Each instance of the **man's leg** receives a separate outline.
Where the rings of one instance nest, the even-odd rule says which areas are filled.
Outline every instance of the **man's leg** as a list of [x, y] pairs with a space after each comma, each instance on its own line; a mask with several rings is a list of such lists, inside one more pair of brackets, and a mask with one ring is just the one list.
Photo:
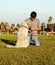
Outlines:
[[34, 36], [36, 35], [32, 35], [32, 40], [34, 40], [36, 46], [40, 46], [42, 42], [41, 41], [39, 37], [37, 36], [39, 35]]

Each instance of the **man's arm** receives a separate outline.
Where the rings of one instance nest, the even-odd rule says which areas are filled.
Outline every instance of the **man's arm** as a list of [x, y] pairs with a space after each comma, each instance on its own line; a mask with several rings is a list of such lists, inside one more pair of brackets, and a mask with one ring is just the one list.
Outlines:
[[31, 33], [33, 31], [40, 31], [42, 29], [40, 28], [32, 28], [27, 32]]
[[39, 28], [31, 28], [31, 30], [36, 31], [40, 31], [41, 29], [41, 27], [37, 27]]

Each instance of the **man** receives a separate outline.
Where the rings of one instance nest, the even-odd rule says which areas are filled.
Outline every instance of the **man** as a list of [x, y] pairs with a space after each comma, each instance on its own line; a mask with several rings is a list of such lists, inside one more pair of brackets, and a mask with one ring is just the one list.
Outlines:
[[39, 46], [41, 43], [41, 41], [38, 36], [37, 32], [41, 30], [40, 23], [39, 19], [35, 17], [37, 16], [37, 14], [35, 11], [31, 12], [30, 17], [31, 18], [26, 19], [25, 22], [27, 22], [29, 29], [29, 33], [28, 34], [29, 38], [29, 42], [30, 44], [31, 40], [34, 40], [36, 46]]

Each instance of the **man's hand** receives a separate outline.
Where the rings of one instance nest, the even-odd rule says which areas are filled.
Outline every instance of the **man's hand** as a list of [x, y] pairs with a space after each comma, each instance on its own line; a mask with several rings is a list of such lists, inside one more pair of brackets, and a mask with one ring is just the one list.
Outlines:
[[30, 26], [28, 33], [29, 32], [30, 33], [33, 31]]
[[34, 30], [30, 30], [28, 32], [30, 33]]

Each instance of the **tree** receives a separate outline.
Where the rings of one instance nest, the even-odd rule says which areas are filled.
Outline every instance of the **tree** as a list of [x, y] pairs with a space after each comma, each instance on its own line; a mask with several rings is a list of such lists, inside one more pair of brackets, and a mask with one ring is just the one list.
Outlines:
[[41, 30], [44, 31], [45, 31], [45, 23], [42, 23], [41, 26]]
[[15, 26], [15, 24], [11, 24], [11, 27], [14, 28]]
[[5, 24], [6, 29], [7, 31], [10, 27], [10, 26], [6, 21]]
[[48, 24], [49, 23], [52, 21], [52, 17], [50, 16], [48, 20]]
[[20, 27], [20, 24], [17, 24], [16, 27]]
[[20, 24], [17, 24], [16, 26], [17, 32], [19, 30], [20, 26]]
[[10, 33], [14, 32], [15, 26], [15, 24], [11, 24], [10, 31]]
[[1, 31], [4, 32], [5, 30], [5, 26], [4, 22], [1, 22]]

